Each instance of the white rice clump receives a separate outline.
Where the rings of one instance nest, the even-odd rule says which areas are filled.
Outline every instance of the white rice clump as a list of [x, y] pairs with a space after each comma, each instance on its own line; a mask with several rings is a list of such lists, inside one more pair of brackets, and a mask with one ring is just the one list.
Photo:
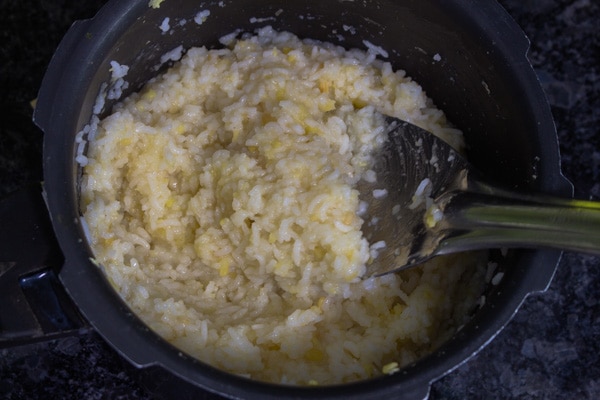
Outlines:
[[121, 296], [152, 329], [182, 350], [221, 369], [262, 381], [322, 385], [346, 382], [381, 375], [385, 365], [403, 366], [430, 352], [460, 326], [481, 290], [478, 282], [483, 280], [473, 260], [460, 256], [436, 259], [422, 267], [379, 278], [361, 279], [372, 250], [360, 231], [363, 222], [358, 213], [364, 206], [354, 185], [364, 176], [373, 180], [370, 155], [385, 139], [381, 112], [420, 124], [459, 148], [463, 140], [459, 131], [449, 127], [442, 112], [435, 108], [417, 83], [366, 52], [341, 48], [264, 28], [224, 49], [191, 48], [173, 67], [118, 104], [111, 115], [100, 121], [87, 151], [81, 188], [82, 210], [90, 232], [94, 255]]

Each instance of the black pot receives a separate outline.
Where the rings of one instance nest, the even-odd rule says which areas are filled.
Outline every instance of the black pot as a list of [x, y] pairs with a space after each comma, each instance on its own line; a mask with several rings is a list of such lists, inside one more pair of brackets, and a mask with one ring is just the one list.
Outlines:
[[[100, 270], [90, 261], [91, 251], [85, 240], [80, 221], [75, 136], [89, 120], [102, 83], [110, 82], [110, 61], [130, 66], [126, 79], [130, 84], [124, 95], [140, 88], [156, 71], [162, 55], [180, 45], [218, 47], [218, 38], [237, 29], [248, 31], [267, 25], [305, 37], [330, 41], [346, 47], [365, 48], [364, 39], [389, 51], [389, 59], [395, 67], [403, 69], [424, 87], [430, 97], [465, 134], [469, 159], [487, 176], [511, 188], [570, 196], [573, 189], [560, 172], [557, 139], [550, 111], [536, 76], [527, 59], [528, 40], [508, 14], [493, 0], [473, 2], [458, 0], [371, 0], [358, 1], [308, 0], [300, 2], [258, 0], [190, 1], [165, 0], [157, 10], [148, 6], [148, 0], [112, 0], [92, 19], [75, 23], [60, 44], [48, 69], [40, 91], [34, 119], [44, 132], [44, 185], [47, 205], [64, 259], [58, 271], [60, 281], [87, 322], [125, 358], [143, 370], [157, 396], [194, 397], [205, 390], [234, 398], [379, 398], [387, 395], [396, 398], [423, 398], [428, 394], [430, 383], [464, 362], [492, 339], [509, 320], [529, 293], [544, 290], [550, 282], [560, 256], [556, 251], [515, 250], [497, 257], [504, 277], [500, 284], [488, 288], [485, 305], [475, 312], [470, 322], [434, 353], [393, 375], [351, 384], [313, 388], [284, 386], [256, 382], [219, 371], [182, 353], [147, 328], [117, 295]], [[210, 16], [201, 24], [194, 23], [193, 18], [200, 10], [210, 10]], [[172, 32], [164, 33], [159, 28], [165, 17], [170, 17]], [[104, 108], [105, 115], [113, 104], [109, 101]], [[64, 330], [79, 326], [65, 323]], [[189, 21], [184, 25], [176, 24], [181, 18]]]

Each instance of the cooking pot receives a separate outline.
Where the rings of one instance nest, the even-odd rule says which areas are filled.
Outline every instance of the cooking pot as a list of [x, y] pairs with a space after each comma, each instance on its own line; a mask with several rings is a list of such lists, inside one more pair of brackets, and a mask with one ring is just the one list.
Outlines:
[[[376, 45], [388, 51], [387, 60], [413, 77], [456, 126], [463, 130], [468, 147], [467, 158], [488, 177], [512, 189], [571, 196], [572, 187], [560, 172], [558, 145], [550, 110], [535, 74], [526, 57], [529, 42], [512, 18], [493, 0], [468, 1], [462, 0], [306, 0], [302, 2], [260, 0], [185, 1], [111, 0], [90, 20], [75, 22], [55, 52], [40, 89], [34, 120], [44, 132], [44, 197], [61, 252], [57, 255], [53, 238], [43, 239], [43, 223], [34, 222], [32, 241], [45, 248], [43, 257], [26, 257], [12, 277], [34, 306], [35, 317], [43, 329], [16, 329], [14, 334], [4, 332], [4, 337], [16, 342], [19, 335], [44, 337], [90, 325], [125, 358], [142, 370], [146, 383], [158, 397], [192, 398], [207, 391], [233, 398], [379, 398], [386, 395], [396, 398], [426, 398], [430, 383], [460, 365], [491, 340], [509, 320], [529, 293], [544, 290], [551, 280], [561, 252], [542, 250], [491, 251], [490, 256], [503, 274], [503, 279], [485, 290], [485, 302], [473, 314], [469, 322], [435, 352], [395, 374], [349, 384], [321, 387], [299, 387], [262, 383], [225, 373], [180, 352], [145, 326], [122, 301], [94, 262], [81, 225], [78, 193], [77, 134], [90, 121], [94, 108], [104, 117], [118, 99], [107, 99], [101, 108], [97, 95], [121, 88], [124, 96], [140, 88], [146, 81], [171, 63], [162, 56], [180, 45], [184, 49], [194, 46], [219, 47], [219, 38], [234, 31], [249, 32], [266, 25], [304, 37], [329, 41], [349, 48]], [[111, 78], [111, 61], [128, 66], [125, 85]], [[68, 310], [69, 300], [61, 296], [64, 287], [76, 310]], [[14, 304], [20, 303], [18, 290], [3, 292], [15, 296]], [[50, 258], [55, 262], [49, 269], [41, 268]], [[10, 212], [3, 212], [3, 218], [11, 218]], [[52, 301], [42, 300], [46, 293]], [[60, 281], [53, 280], [55, 271]]]

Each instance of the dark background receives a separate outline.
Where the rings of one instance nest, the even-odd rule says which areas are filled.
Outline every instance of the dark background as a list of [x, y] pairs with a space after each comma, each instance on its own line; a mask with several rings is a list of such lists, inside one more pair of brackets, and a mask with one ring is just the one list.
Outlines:
[[[531, 295], [506, 328], [480, 353], [432, 386], [430, 399], [600, 399], [600, 258], [565, 253], [550, 288], [544, 293]], [[531, 40], [530, 60], [548, 97], [557, 126], [564, 173], [574, 184], [576, 198], [600, 200], [600, 12], [600, 0], [500, 0]], [[0, 0], [0, 197], [42, 178], [42, 134], [31, 122], [32, 109], [30, 102], [35, 98], [47, 65], [61, 38], [74, 20], [92, 17], [105, 2], [100, 0]], [[149, 399], [149, 394], [137, 383], [138, 371], [124, 361], [92, 331], [76, 336], [0, 350], [0, 399]]]

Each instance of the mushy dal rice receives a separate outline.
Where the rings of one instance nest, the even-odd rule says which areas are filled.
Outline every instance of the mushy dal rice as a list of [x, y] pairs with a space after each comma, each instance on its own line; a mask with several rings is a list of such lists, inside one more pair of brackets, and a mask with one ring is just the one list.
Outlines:
[[373, 251], [361, 232], [361, 201], [354, 185], [363, 178], [373, 179], [370, 154], [385, 140], [382, 114], [392, 115], [420, 125], [460, 148], [462, 133], [448, 126], [443, 113], [434, 107], [419, 85], [369, 51], [349, 50], [264, 28], [254, 36], [245, 36], [223, 49], [191, 48], [177, 64], [120, 103], [92, 132], [81, 186], [82, 206], [95, 256], [119, 294], [152, 329], [185, 352], [219, 368], [258, 380], [299, 384], [328, 384], [352, 381], [382, 374], [385, 366], [394, 365], [394, 371], [431, 351], [457, 329], [481, 292], [482, 273], [474, 259], [457, 256], [434, 259], [421, 268], [378, 278], [360, 279]]

